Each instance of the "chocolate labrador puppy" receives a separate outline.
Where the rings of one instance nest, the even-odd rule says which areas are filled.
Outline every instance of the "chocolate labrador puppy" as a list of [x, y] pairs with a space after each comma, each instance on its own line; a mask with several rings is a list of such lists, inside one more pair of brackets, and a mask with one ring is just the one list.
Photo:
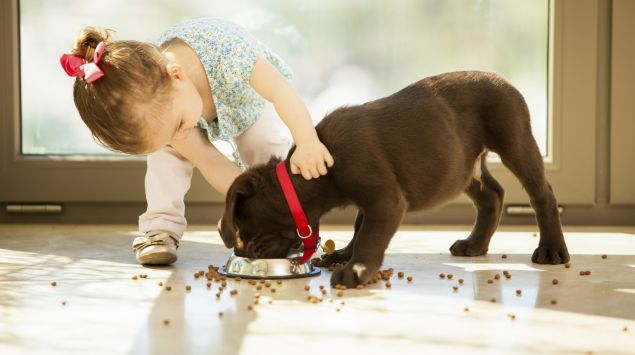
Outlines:
[[[457, 241], [449, 248], [453, 256], [476, 256], [485, 254], [501, 217], [504, 191], [487, 169], [485, 157], [488, 151], [497, 153], [506, 167], [519, 179], [530, 198], [540, 232], [539, 244], [532, 257], [533, 262], [541, 264], [558, 264], [568, 262], [569, 256], [563, 235], [555, 195], [545, 177], [542, 157], [532, 134], [528, 108], [520, 92], [497, 74], [470, 71], [447, 73], [423, 79], [389, 96], [360, 105], [340, 108], [327, 115], [316, 127], [320, 139], [328, 148], [336, 162], [326, 176], [306, 181], [299, 175], [292, 175], [291, 179], [311, 226], [317, 226], [321, 216], [333, 208], [353, 204], [358, 207], [354, 235], [349, 245], [322, 259], [325, 264], [348, 262], [332, 274], [331, 285], [341, 284], [351, 287], [368, 282], [381, 266], [386, 248], [407, 212], [432, 208], [465, 193], [472, 199], [477, 211], [474, 229], [466, 239]], [[277, 160], [273, 159], [267, 164], [254, 167], [241, 174], [229, 188], [220, 233], [226, 246], [240, 256], [266, 258], [285, 257], [290, 249], [300, 245], [295, 224], [275, 174]]]

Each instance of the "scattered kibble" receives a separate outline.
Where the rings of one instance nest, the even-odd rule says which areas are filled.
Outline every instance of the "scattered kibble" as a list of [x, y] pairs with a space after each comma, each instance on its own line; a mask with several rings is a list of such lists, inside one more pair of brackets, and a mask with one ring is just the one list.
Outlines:
[[502, 259], [507, 259], [507, 255], [506, 254], [502, 254], [501, 258], [502, 256]]
[[268, 304], [272, 304], [272, 300], [270, 300], [269, 299]]
[[221, 297], [221, 293], [219, 292], [215, 294], [216, 298], [220, 298]]
[[440, 273], [439, 276], [439, 278], [443, 279], [447, 276], [443, 273]]
[[227, 282], [226, 281], [222, 281], [221, 285], [222, 287], [226, 287], [227, 286]]
[[224, 316], [223, 315], [223, 312], [219, 312], [218, 315], [220, 317]]
[[52, 281], [51, 284], [52, 287], [55, 287], [57, 285], [56, 281]]
[[628, 327], [624, 326], [626, 327], [623, 327], [623, 331], [626, 332], [628, 331]]
[[170, 286], [166, 286], [166, 291], [171, 291], [172, 287]]
[[277, 280], [276, 282], [279, 286], [280, 284], [281, 286], [282, 282], [281, 280]]
[[493, 280], [489, 279], [487, 281], [488, 284], [492, 284], [493, 282]]
[[397, 275], [399, 279], [403, 279], [404, 275], [404, 272], [398, 272]]
[[311, 286], [308, 285], [304, 286], [304, 290], [307, 291], [311, 290], [310, 289], [310, 287]]
[[346, 303], [346, 302], [342, 300], [340, 303], [341, 305], [345, 305]]
[[453, 278], [453, 274], [448, 274], [447, 277], [448, 280], [451, 280]]
[[190, 285], [186, 285], [185, 287], [186, 291], [191, 291], [191, 286]]
[[559, 280], [557, 279], [553, 279], [552, 282], [553, 285], [557, 285], [559, 282]]
[[522, 291], [519, 289], [516, 290], [516, 295], [519, 296], [522, 294]]
[[338, 291], [336, 295], [339, 297], [342, 297], [344, 293], [342, 292], [344, 291], [339, 290], [341, 291]]
[[356, 287], [356, 289], [363, 289], [364, 287], [364, 285], [362, 284], [358, 284]]
[[62, 301], [61, 304], [63, 306], [67, 305], [66, 304], [66, 301]]
[[259, 285], [255, 288], [260, 291], [261, 289], [262, 291], [262, 286]]
[[132, 275], [132, 280], [137, 280], [138, 278], [137, 274], [136, 276], [135, 274], [133, 277]]
[[268, 281], [264, 283], [265, 287], [269, 288], [271, 286], [271, 282]]
[[165, 326], [166, 324], [166, 326], [170, 324], [170, 321], [167, 319], [166, 318], [163, 322]]
[[412, 276], [408, 276], [407, 279], [408, 282], [412, 282], [413, 281], [413, 277]]
[[276, 292], [276, 289], [272, 287], [270, 290], [273, 294], [274, 293]]
[[500, 274], [495, 274], [494, 278], [497, 280], [500, 280]]
[[605, 254], [601, 256], [603, 260], [604, 259], [607, 259], [607, 255]]
[[458, 280], [459, 285], [460, 284], [463, 284], [464, 282], [464, 278], [463, 280], [462, 278]]
[[579, 275], [584, 276], [585, 275], [585, 271], [581, 271], [580, 270]]
[[464, 309], [464, 312], [468, 312], [469, 310], [468, 306], [467, 308], [466, 306]]
[[458, 286], [453, 286], [453, 290], [454, 292], [458, 292]]
[[236, 277], [235, 280], [236, 282], [240, 282], [242, 279], [240, 277]]
[[554, 299], [550, 301], [551, 305], [556, 305], [557, 304], [557, 300]]
[[248, 305], [247, 308], [248, 311], [252, 311], [253, 309], [253, 305]]
[[230, 292], [230, 296], [231, 295], [233, 296], [238, 294], [238, 291], [234, 289], [235, 290], [231, 290]]
[[494, 298], [493, 297], [490, 301], [490, 302], [495, 303], [496, 303], [496, 299]]
[[565, 263], [565, 268], [570, 268], [571, 266], [571, 264], [569, 263]]
[[508, 316], [511, 320], [515, 320], [516, 318], [517, 317], [513, 314], [508, 314]]
[[207, 288], [211, 288], [211, 284], [212, 286], [211, 282], [207, 282], [206, 285]]
[[162, 287], [163, 286], [163, 282], [160, 282], [159, 281], [158, 286]]
[[336, 308], [336, 312], [340, 312], [341, 311], [340, 308]]
[[585, 274], [586, 276], [591, 275], [591, 271], [587, 271], [589, 270], [585, 271]]
[[532, 232], [532, 237], [537, 237], [538, 234], [535, 232], [533, 234]]
[[198, 279], [200, 275], [199, 274], [197, 271], [195, 274], [194, 272], [194, 278], [197, 279]]
[[386, 287], [387, 288], [391, 288], [392, 284], [388, 281], [388, 283], [387, 281], [385, 285]]

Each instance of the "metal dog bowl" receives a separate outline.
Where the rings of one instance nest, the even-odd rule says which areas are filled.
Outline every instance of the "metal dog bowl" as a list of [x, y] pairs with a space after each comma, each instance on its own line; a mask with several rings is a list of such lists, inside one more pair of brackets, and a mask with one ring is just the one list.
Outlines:
[[267, 259], [253, 259], [241, 257], [232, 254], [225, 265], [220, 267], [218, 271], [220, 274], [229, 277], [239, 277], [249, 279], [285, 279], [309, 277], [320, 275], [321, 270], [313, 265], [310, 261], [303, 263], [299, 263], [302, 253], [295, 253], [287, 256], [287, 258]]

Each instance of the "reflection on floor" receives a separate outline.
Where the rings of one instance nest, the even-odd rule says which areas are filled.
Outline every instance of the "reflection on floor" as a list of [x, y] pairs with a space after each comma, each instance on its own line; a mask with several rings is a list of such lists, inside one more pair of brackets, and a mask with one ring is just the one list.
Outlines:
[[[468, 227], [402, 227], [390, 245], [383, 267], [396, 269], [388, 290], [382, 282], [362, 290], [345, 290], [343, 298], [328, 287], [330, 272], [324, 271], [320, 277], [275, 283], [258, 291], [246, 282], [230, 280], [220, 299], [215, 298], [219, 286], [215, 281], [209, 289], [205, 277], [196, 279], [193, 274], [211, 264], [221, 265], [229, 255], [212, 226], [192, 226], [179, 248], [179, 261], [172, 267], [145, 268], [136, 264], [130, 246], [135, 235], [134, 226], [0, 226], [0, 354], [325, 354], [355, 352], [361, 354], [440, 354], [444, 353], [533, 354], [572, 353], [633, 354], [635, 341], [635, 229], [583, 228], [565, 230], [572, 256], [571, 267], [534, 265], [529, 258], [538, 241], [531, 228], [501, 228], [494, 237], [488, 255], [474, 258], [453, 258], [447, 250], [454, 240], [467, 236]], [[323, 237], [332, 238], [341, 248], [351, 237], [350, 227], [322, 226]], [[329, 292], [316, 305], [307, 300], [308, 294], [321, 297], [320, 284]], [[397, 270], [413, 277], [412, 283], [396, 277]], [[440, 273], [453, 274], [452, 280], [439, 278]], [[251, 311], [256, 291], [262, 295]], [[148, 274], [146, 279], [131, 279], [138, 274]], [[581, 277], [580, 272], [589, 270], [591, 275]], [[508, 280], [503, 274], [503, 270], [512, 274]]]

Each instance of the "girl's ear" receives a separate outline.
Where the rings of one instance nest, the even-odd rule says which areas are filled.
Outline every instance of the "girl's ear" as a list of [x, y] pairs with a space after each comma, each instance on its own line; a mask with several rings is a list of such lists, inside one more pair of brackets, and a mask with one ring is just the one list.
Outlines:
[[166, 70], [168, 74], [173, 79], [179, 80], [183, 80], [184, 78], [184, 74], [183, 67], [177, 63], [171, 62], [166, 65]]

